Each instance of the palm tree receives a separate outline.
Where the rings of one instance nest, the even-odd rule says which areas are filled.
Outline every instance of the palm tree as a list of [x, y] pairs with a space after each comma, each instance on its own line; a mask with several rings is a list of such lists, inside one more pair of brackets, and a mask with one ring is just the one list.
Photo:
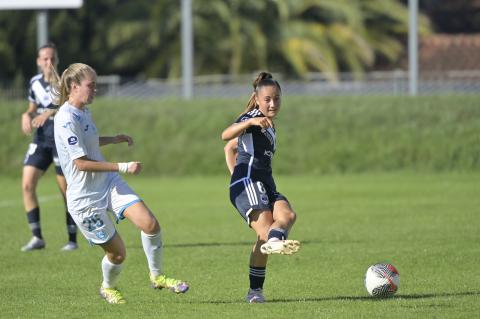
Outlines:
[[[406, 7], [394, 0], [277, 0], [279, 27], [278, 40], [280, 44], [274, 55], [281, 58], [277, 63], [290, 65], [291, 73], [305, 77], [309, 71], [317, 71], [322, 72], [331, 80], [335, 80], [339, 71], [349, 71], [359, 75], [366, 69], [372, 67], [378, 58], [385, 58], [391, 62], [399, 57], [404, 47], [401, 42], [408, 30], [408, 13]], [[424, 17], [420, 25], [426, 30], [427, 23]]]

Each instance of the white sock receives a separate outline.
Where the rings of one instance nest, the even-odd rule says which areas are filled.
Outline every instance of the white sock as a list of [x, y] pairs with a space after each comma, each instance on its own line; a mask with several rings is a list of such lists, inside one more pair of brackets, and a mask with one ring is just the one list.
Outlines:
[[143, 248], [147, 259], [150, 272], [153, 276], [158, 276], [163, 274], [162, 267], [162, 256], [163, 246], [162, 241], [161, 230], [156, 234], [151, 235], [147, 234], [142, 231], [141, 236]]
[[102, 286], [105, 288], [114, 288], [116, 285], [117, 279], [123, 267], [123, 264], [115, 264], [109, 261], [109, 260], [106, 254], [102, 260], [101, 266], [102, 264], [103, 281]]

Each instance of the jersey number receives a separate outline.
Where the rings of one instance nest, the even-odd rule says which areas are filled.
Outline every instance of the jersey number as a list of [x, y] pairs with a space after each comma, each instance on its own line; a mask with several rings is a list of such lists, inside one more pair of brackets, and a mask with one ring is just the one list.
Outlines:
[[104, 223], [101, 219], [97, 213], [96, 213], [91, 216], [84, 218], [82, 225], [91, 232], [92, 231], [103, 226], [105, 224]]
[[266, 193], [266, 191], [262, 182], [257, 182], [257, 187], [261, 194], [262, 192], [262, 194]]

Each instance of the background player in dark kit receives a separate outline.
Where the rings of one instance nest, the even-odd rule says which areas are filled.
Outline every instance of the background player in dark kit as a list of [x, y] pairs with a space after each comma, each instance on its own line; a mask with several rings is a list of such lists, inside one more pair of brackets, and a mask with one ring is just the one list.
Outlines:
[[[51, 65], [56, 66], [58, 62], [58, 53], [54, 44], [50, 43], [39, 48], [36, 62], [41, 72], [30, 80], [29, 93], [29, 103], [27, 111], [22, 114], [21, 122], [23, 134], [30, 135], [36, 129], [25, 158], [22, 176], [22, 190], [24, 206], [31, 231], [33, 236], [27, 244], [22, 247], [22, 251], [27, 251], [45, 248], [45, 242], [41, 231], [39, 203], [36, 192], [38, 182], [53, 161], [56, 171], [56, 179], [65, 203], [66, 182], [60, 167], [54, 140], [53, 118], [55, 110], [50, 93], [52, 76]], [[68, 243], [61, 249], [67, 251], [77, 249], [76, 235], [77, 231], [76, 225], [65, 207], [66, 211], [66, 220], [68, 235]]]

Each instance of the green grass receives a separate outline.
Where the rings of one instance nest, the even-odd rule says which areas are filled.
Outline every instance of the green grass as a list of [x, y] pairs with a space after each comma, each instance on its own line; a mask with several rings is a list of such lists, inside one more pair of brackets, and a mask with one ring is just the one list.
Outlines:
[[[291, 201], [299, 216], [290, 238], [302, 240], [302, 250], [294, 256], [272, 256], [268, 265], [265, 293], [269, 303], [261, 305], [248, 305], [243, 301], [247, 288], [248, 255], [255, 236], [231, 207], [227, 195], [228, 177], [153, 178], [131, 177], [128, 182], [143, 198], [159, 219], [164, 230], [164, 265], [167, 273], [188, 280], [193, 288], [185, 295], [174, 295], [165, 291], [154, 291], [148, 287], [147, 269], [138, 231], [127, 221], [122, 222], [118, 228], [127, 245], [127, 259], [119, 284], [129, 303], [118, 306], [107, 305], [99, 297], [101, 249], [90, 246], [81, 238], [79, 251], [64, 254], [58, 250], [66, 241], [63, 208], [50, 172], [40, 183], [43, 232], [47, 242], [47, 250], [21, 254], [19, 249], [30, 237], [21, 202], [19, 179], [2, 178], [0, 250], [0, 318], [300, 318], [475, 318], [480, 312], [480, 234], [478, 230], [480, 219], [479, 173], [416, 174], [405, 173], [311, 176], [282, 176], [277, 179], [278, 187]], [[399, 292], [393, 299], [379, 300], [368, 297], [363, 284], [364, 273], [369, 265], [379, 261], [391, 261], [400, 272], [401, 282]]]
[[[480, 95], [471, 96], [389, 97], [289, 97], [287, 92], [276, 122], [278, 148], [274, 161], [275, 172], [281, 174], [319, 175], [329, 173], [351, 173], [408, 170], [415, 172], [475, 171], [480, 169]], [[188, 102], [179, 100], [146, 101], [99, 99], [92, 105], [91, 110], [100, 134], [107, 135], [126, 133], [133, 137], [136, 144], [131, 149], [123, 145], [106, 146], [102, 151], [109, 161], [122, 161], [139, 160], [145, 164], [145, 174], [160, 176], [218, 175], [225, 173], [223, 147], [224, 143], [220, 138], [222, 130], [232, 123], [244, 108], [247, 99], [198, 99]], [[9, 102], [0, 100], [0, 137], [0, 175], [19, 176], [21, 167], [30, 138], [22, 135], [20, 131], [20, 115], [26, 108], [26, 102]]]

